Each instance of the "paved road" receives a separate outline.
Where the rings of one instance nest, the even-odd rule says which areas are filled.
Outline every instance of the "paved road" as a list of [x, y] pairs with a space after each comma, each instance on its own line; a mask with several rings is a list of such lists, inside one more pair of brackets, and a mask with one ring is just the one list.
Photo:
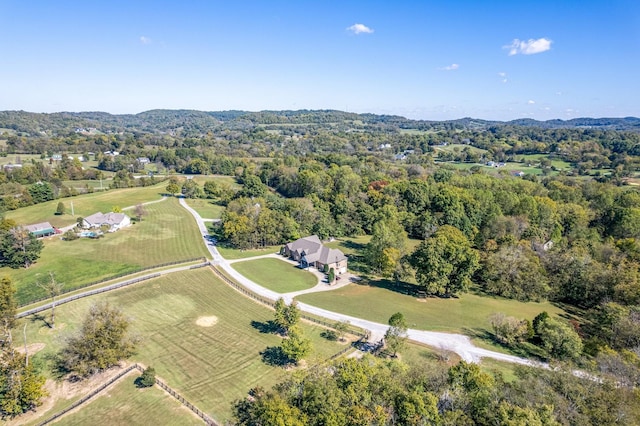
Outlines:
[[[547, 367], [548, 365], [515, 356], [492, 351], [476, 347], [467, 336], [457, 334], [408, 329], [408, 335], [411, 340], [458, 354], [464, 360], [470, 362], [478, 362], [484, 357], [515, 363]], [[265, 288], [246, 278], [231, 267], [230, 262], [224, 259], [215, 247], [206, 240], [208, 249], [211, 254], [214, 263], [241, 284], [260, 296], [273, 300], [283, 297], [286, 302], [290, 303], [298, 292], [286, 294], [280, 294]], [[370, 331], [373, 341], [379, 341], [387, 330], [388, 325], [353, 317], [302, 303], [298, 303], [298, 307], [303, 311], [335, 321], [348, 321], [354, 325]], [[203, 241], [209, 234], [204, 221], [197, 212], [187, 205], [183, 198], [179, 202], [193, 215], [203, 236]]]

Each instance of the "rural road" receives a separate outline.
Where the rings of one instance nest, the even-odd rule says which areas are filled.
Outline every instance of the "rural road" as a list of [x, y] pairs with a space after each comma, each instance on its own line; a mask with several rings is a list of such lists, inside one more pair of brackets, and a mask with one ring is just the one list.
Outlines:
[[[454, 352], [467, 362], [478, 362], [485, 357], [513, 363], [543, 367], [549, 368], [546, 364], [515, 356], [501, 353], [476, 347], [467, 336], [457, 334], [408, 329], [408, 336], [410, 340], [444, 350]], [[231, 267], [230, 263], [221, 256], [216, 247], [207, 241], [204, 241], [212, 257], [212, 263], [223, 269], [226, 273], [248, 289], [261, 296], [274, 301], [281, 297], [288, 303], [292, 302], [294, 293], [281, 294], [265, 288], [246, 278]], [[388, 328], [388, 325], [346, 315], [334, 312], [303, 303], [298, 303], [298, 308], [302, 311], [326, 318], [332, 321], [347, 321], [356, 326], [371, 331], [371, 341], [380, 341]], [[205, 222], [195, 210], [188, 206], [184, 199], [180, 198], [180, 204], [190, 212], [196, 221], [204, 240], [209, 234]]]

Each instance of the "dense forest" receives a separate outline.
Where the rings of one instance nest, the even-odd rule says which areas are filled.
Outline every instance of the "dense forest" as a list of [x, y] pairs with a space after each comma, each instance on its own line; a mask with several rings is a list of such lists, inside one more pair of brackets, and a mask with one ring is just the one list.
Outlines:
[[[209, 182], [200, 188], [196, 182], [172, 176], [167, 192], [210, 199], [226, 208], [217, 233], [222, 243], [244, 249], [276, 245], [314, 233], [322, 238], [371, 235], [371, 242], [349, 264], [359, 272], [390, 281], [398, 291], [450, 298], [472, 289], [488, 295], [527, 301], [552, 300], [573, 314], [568, 322], [539, 316], [532, 324], [517, 318], [492, 317], [496, 340], [508, 347], [545, 360], [561, 360], [610, 377], [612, 381], [588, 385], [588, 392], [610, 392], [620, 404], [632, 397], [623, 390], [640, 385], [640, 195], [634, 181], [640, 171], [640, 120], [635, 118], [496, 122], [468, 119], [445, 122], [414, 121], [400, 117], [325, 111], [204, 112], [155, 110], [135, 115], [96, 113], [33, 114], [22, 112], [0, 112], [0, 138], [5, 156], [35, 154], [40, 157], [0, 172], [0, 205], [4, 211], [79, 193], [68, 181], [108, 178], [113, 188], [152, 184], [163, 177], [136, 176], [146, 171], [146, 159], [161, 174], [221, 174], [235, 177], [241, 189]], [[390, 398], [385, 403], [372, 397], [360, 406], [349, 399], [355, 391], [348, 379], [321, 373], [283, 383], [274, 392], [256, 391], [255, 401], [236, 404], [240, 424], [256, 424], [255, 410], [283, 409], [301, 424], [329, 424], [307, 418], [314, 411], [356, 419], [346, 424], [372, 424], [364, 419], [381, 418], [377, 424], [500, 424], [499, 416], [519, 416], [534, 424], [616, 424], [608, 419], [599, 422], [589, 411], [593, 401], [558, 414], [558, 404], [576, 404], [565, 399], [584, 384], [569, 374], [552, 379], [552, 373], [522, 370], [517, 384], [495, 384], [500, 378], [485, 377], [463, 365], [428, 380], [413, 373], [397, 374], [392, 388], [380, 394], [378, 378], [394, 375], [385, 364], [355, 365], [337, 365], [334, 371], [370, 376], [372, 389], [357, 390]], [[523, 161], [524, 156], [537, 156], [542, 173], [520, 175], [478, 166], [490, 162]], [[320, 402], [295, 394], [301, 383], [311, 383], [313, 393], [334, 395]], [[96, 167], [89, 167], [71, 153], [94, 159]], [[552, 164], [557, 160], [570, 165], [570, 170], [558, 171]], [[543, 387], [549, 399], [531, 393]], [[446, 145], [456, 145], [456, 150], [436, 151]], [[482, 422], [489, 412], [498, 420]], [[465, 170], [454, 166], [466, 163], [475, 164]], [[413, 249], [409, 239], [421, 241]]]

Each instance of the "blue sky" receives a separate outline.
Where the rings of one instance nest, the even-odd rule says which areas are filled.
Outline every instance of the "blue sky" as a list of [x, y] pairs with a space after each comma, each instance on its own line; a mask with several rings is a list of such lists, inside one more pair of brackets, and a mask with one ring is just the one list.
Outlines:
[[470, 117], [485, 119], [603, 117], [640, 116], [640, 2], [636, 0], [584, 1], [565, 0], [517, 1], [304, 1], [54, 1], [0, 0], [0, 49], [3, 61], [0, 67], [0, 110], [24, 110], [38, 112], [73, 111], [105, 111], [113, 113], [135, 113], [158, 108], [207, 110], [330, 109], [403, 115], [412, 118], [437, 120]]

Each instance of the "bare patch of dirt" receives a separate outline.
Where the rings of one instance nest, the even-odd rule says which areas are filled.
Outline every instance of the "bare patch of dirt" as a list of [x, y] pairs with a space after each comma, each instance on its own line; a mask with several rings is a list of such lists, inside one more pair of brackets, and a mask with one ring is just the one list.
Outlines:
[[[72, 401], [54, 411], [52, 408], [63, 400], [73, 400], [78, 399], [92, 391], [118, 374], [129, 365], [123, 362], [120, 365], [98, 374], [94, 375], [87, 379], [75, 382], [71, 382], [67, 380], [57, 381], [49, 379], [46, 380], [44, 387], [48, 394], [42, 401], [42, 405], [36, 408], [36, 411], [31, 411], [5, 423], [8, 426], [17, 426], [38, 420], [42, 421], [52, 416], [61, 411], [67, 406], [71, 405]], [[81, 410], [84, 404], [77, 408]]]
[[[43, 343], [33, 343], [27, 345], [27, 351], [29, 355], [30, 356], [31, 356], [43, 349], [46, 345]], [[22, 345], [20, 345], [15, 347], [16, 351], [23, 354], [25, 353], [25, 347]]]
[[218, 318], [215, 316], [202, 316], [197, 319], [196, 324], [197, 325], [201, 327], [211, 327], [215, 325], [218, 321]]

